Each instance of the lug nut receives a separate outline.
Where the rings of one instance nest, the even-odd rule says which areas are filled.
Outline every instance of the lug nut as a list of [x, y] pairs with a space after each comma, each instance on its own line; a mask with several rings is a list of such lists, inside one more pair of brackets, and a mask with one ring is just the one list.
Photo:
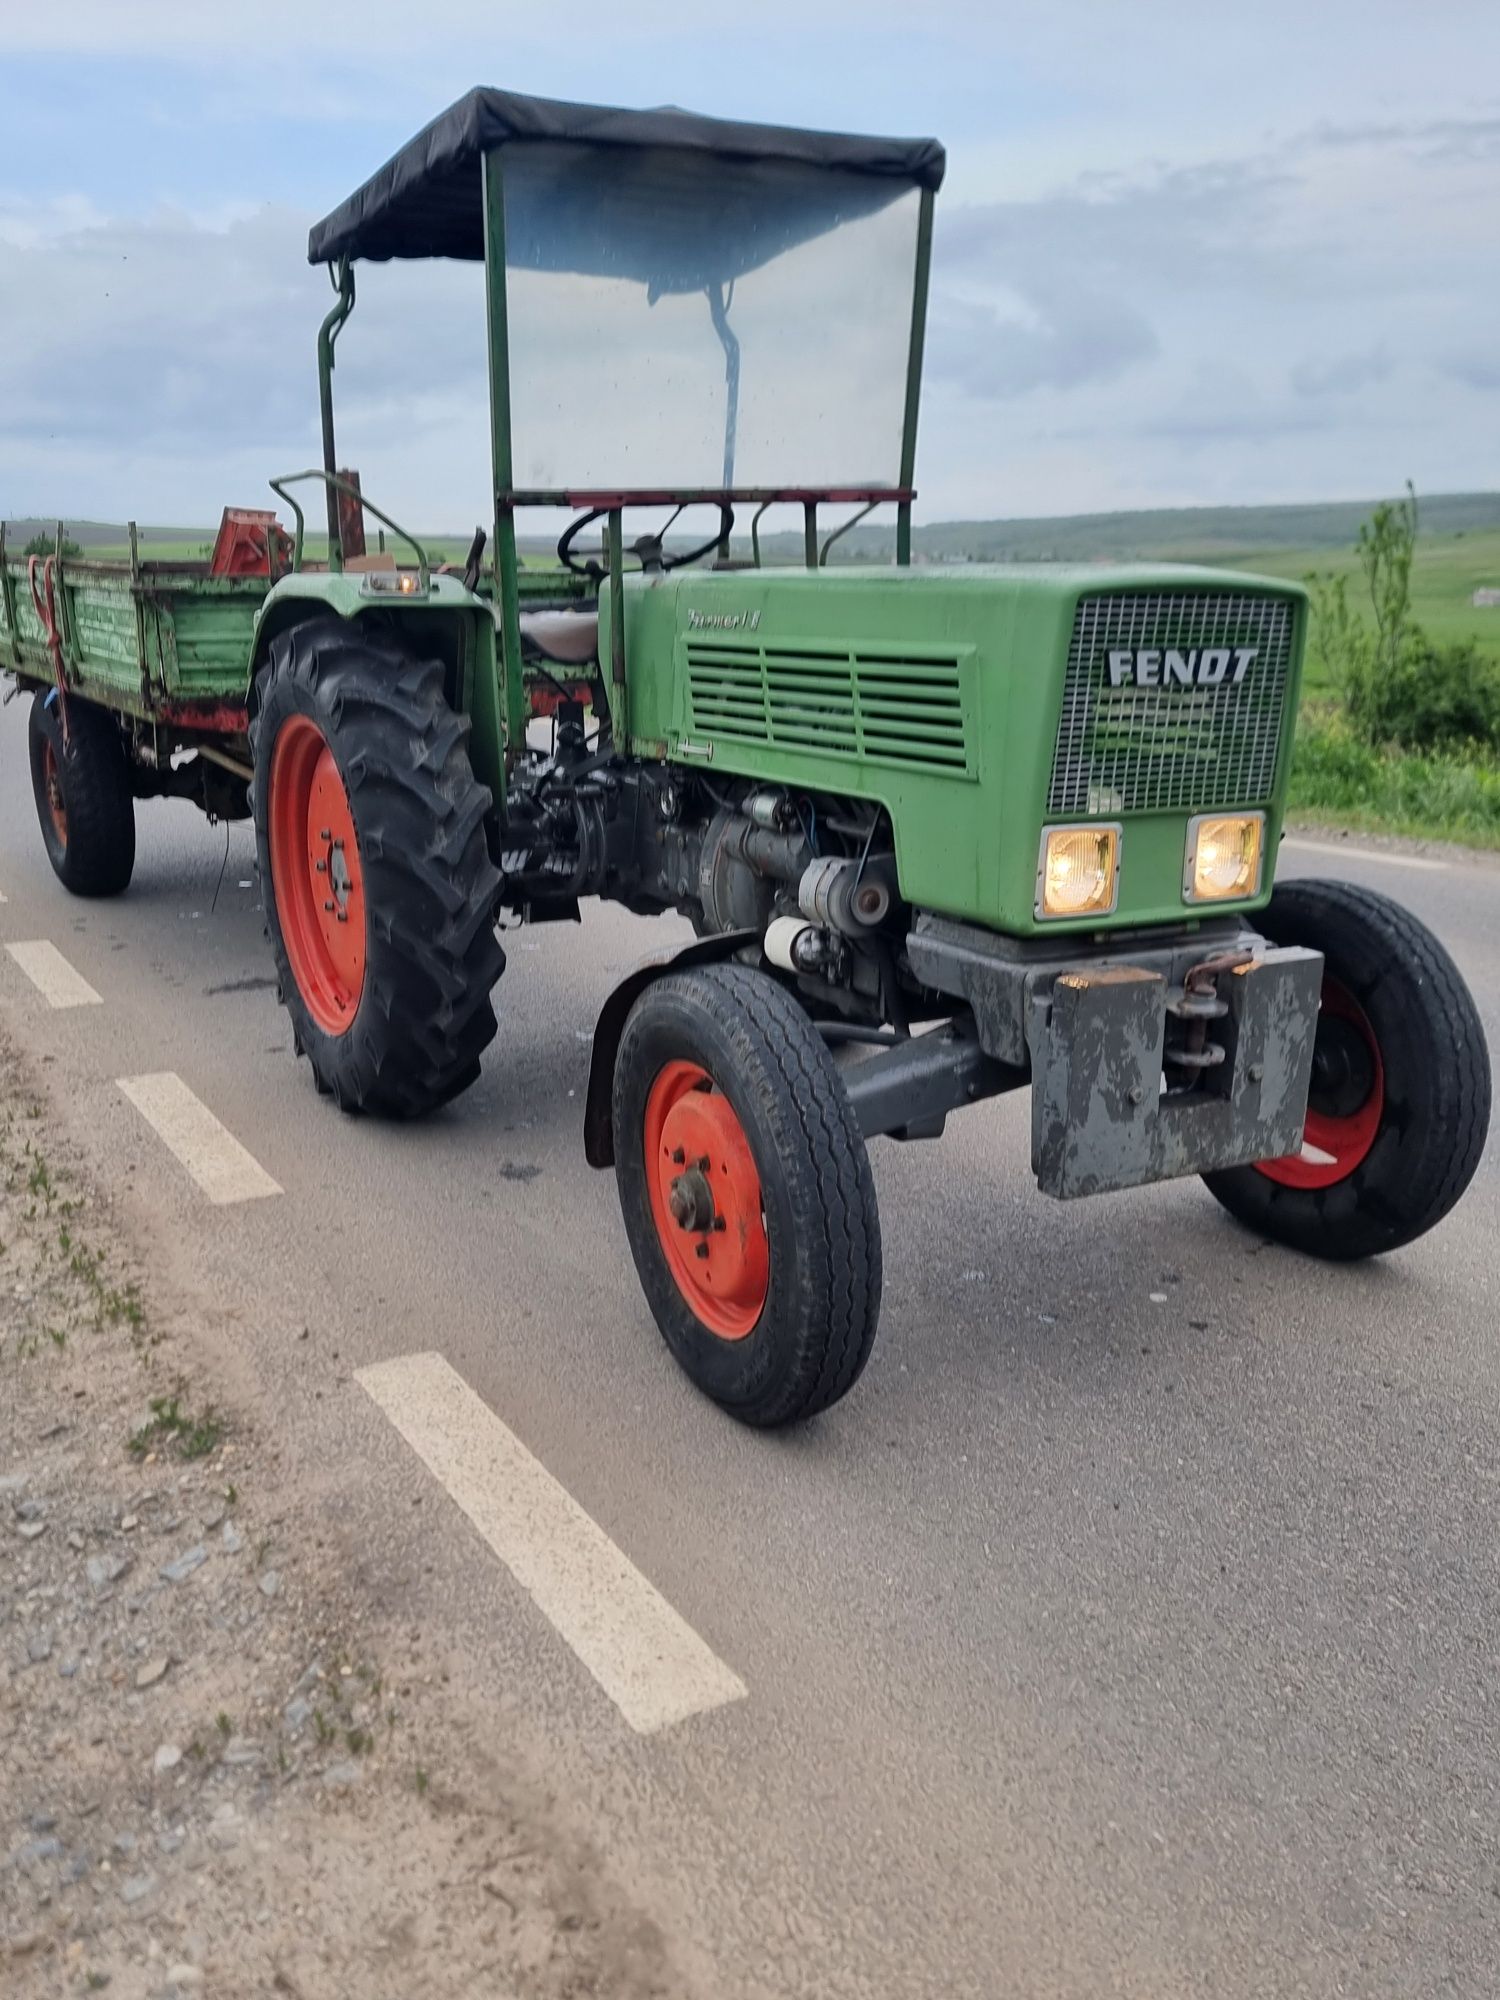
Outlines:
[[695, 1253], [699, 1259], [706, 1259], [709, 1254], [708, 1244], [704, 1241], [699, 1241], [695, 1247]]

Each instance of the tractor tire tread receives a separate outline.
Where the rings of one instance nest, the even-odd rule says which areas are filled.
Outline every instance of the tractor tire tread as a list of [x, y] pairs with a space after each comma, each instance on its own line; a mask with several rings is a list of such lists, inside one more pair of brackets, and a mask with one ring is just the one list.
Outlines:
[[271, 879], [260, 751], [267, 709], [283, 682], [333, 743], [359, 834], [369, 941], [365, 992], [355, 1021], [343, 1036], [328, 1036], [305, 1016], [272, 912], [272, 941], [299, 1048], [310, 1060], [318, 1087], [346, 1109], [401, 1119], [417, 1118], [451, 1101], [478, 1077], [480, 1056], [498, 1031], [491, 995], [506, 962], [493, 922], [500, 882], [484, 836], [492, 794], [475, 779], [468, 758], [469, 724], [446, 703], [442, 663], [413, 657], [392, 635], [332, 620], [316, 620], [279, 635], [255, 680], [250, 722], [259, 860], [270, 912]]
[[[30, 717], [30, 760], [37, 808], [49, 859], [58, 878], [72, 894], [90, 899], [117, 896], [130, 885], [135, 858], [135, 820], [129, 761], [119, 726], [109, 712], [73, 695], [68, 701], [68, 741], [65, 749], [60, 719], [52, 702], [51, 689], [36, 694]], [[44, 746], [49, 740], [57, 759], [67, 815], [67, 840], [59, 838], [46, 803], [41, 759]]]
[[1386, 1136], [1347, 1180], [1315, 1192], [1283, 1186], [1249, 1166], [1204, 1176], [1211, 1193], [1238, 1219], [1264, 1234], [1332, 1261], [1350, 1261], [1400, 1248], [1430, 1231], [1448, 1214], [1471, 1182], [1483, 1152], [1491, 1113], [1492, 1077], [1482, 1024], [1467, 984], [1446, 948], [1417, 916], [1381, 893], [1350, 883], [1313, 878], [1292, 881], [1276, 889], [1263, 926], [1272, 940], [1324, 948], [1330, 972], [1344, 983], [1367, 1013], [1399, 998], [1410, 1041], [1424, 1047], [1423, 1083], [1429, 1100], [1418, 1111], [1391, 1072], [1399, 1045], [1387, 1057], [1387, 1086], [1403, 1147], [1399, 1166], [1378, 1159]]
[[[771, 978], [743, 967], [717, 963], [672, 975], [663, 984], [684, 1007], [700, 1009], [717, 1022], [729, 1041], [740, 1073], [734, 1081], [755, 1097], [755, 1110], [767, 1126], [780, 1126], [787, 1142], [776, 1152], [794, 1213], [804, 1221], [803, 1249], [812, 1261], [811, 1282], [796, 1298], [784, 1339], [790, 1358], [763, 1395], [747, 1403], [725, 1402], [738, 1419], [761, 1428], [801, 1421], [830, 1407], [854, 1386], [868, 1360], [878, 1325], [881, 1285], [881, 1239], [873, 1179], [859, 1123], [827, 1046], [801, 1006]], [[659, 1286], [648, 1280], [635, 1234], [631, 1242], [654, 1309]], [[617, 1148], [630, 1113], [617, 1096]], [[670, 1304], [680, 1301], [669, 1277], [663, 1278]], [[647, 1258], [659, 1255], [648, 1235]]]

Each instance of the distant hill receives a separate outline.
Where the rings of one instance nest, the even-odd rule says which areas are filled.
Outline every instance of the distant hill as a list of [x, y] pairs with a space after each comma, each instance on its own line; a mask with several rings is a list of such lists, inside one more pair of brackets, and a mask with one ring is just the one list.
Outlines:
[[[1207, 560], [1281, 550], [1347, 549], [1377, 501], [1367, 499], [1305, 504], [1148, 510], [1024, 519], [956, 521], [918, 525], [914, 530], [914, 554], [931, 561], [1158, 560]], [[1422, 530], [1437, 536], [1500, 529], [1500, 493], [1419, 495]], [[838, 543], [835, 555], [845, 560], [886, 560], [892, 543], [889, 520], [882, 526], [861, 525]], [[143, 550], [159, 544], [196, 545], [212, 541], [218, 523], [196, 527], [143, 526], [138, 531]], [[66, 530], [84, 549], [121, 547], [127, 538], [124, 524], [73, 520]], [[801, 560], [802, 536], [798, 531], [763, 536], [765, 554], [777, 560]], [[52, 536], [56, 522], [21, 519], [7, 523], [7, 544], [16, 551], [38, 531]], [[433, 544], [467, 546], [468, 534], [432, 534]], [[837, 525], [841, 510], [826, 509], [826, 528]], [[552, 543], [528, 539], [525, 546], [537, 553]], [[737, 546], [748, 524], [742, 520]]]
[[[1007, 562], [1062, 560], [1211, 560], [1261, 551], [1347, 549], [1377, 502], [1371, 499], [1308, 504], [1150, 510], [1028, 519], [959, 521], [917, 525], [913, 533], [914, 554], [929, 560]], [[1423, 533], [1450, 535], [1500, 528], [1500, 493], [1418, 495]], [[891, 530], [860, 526], [836, 546], [849, 557], [884, 557], [890, 548]], [[800, 559], [803, 538], [796, 532], [763, 537], [766, 552]], [[826, 510], [836, 525], [838, 510]]]

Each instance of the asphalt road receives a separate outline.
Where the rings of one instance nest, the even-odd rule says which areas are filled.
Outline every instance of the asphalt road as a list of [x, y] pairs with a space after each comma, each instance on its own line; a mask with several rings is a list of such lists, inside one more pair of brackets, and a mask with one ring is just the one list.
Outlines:
[[[111, 906], [71, 902], [49, 874], [29, 797], [23, 699], [0, 713], [0, 941], [51, 939], [105, 1003], [55, 1012], [0, 951], [0, 1014], [13, 1033], [54, 1060], [72, 1123], [171, 1273], [213, 1291], [241, 1331], [235, 1365], [283, 1408], [290, 1442], [369, 1543], [369, 1570], [495, 1700], [497, 1740], [538, 1768], [722, 1995], [877, 1996], [1488, 1995], [1500, 1960], [1500, 1176], [1493, 1147], [1465, 1204], [1432, 1238], [1375, 1266], [1330, 1271], [1243, 1235], [1195, 1183], [1058, 1207], [1030, 1185], [1023, 1100], [974, 1109], [935, 1147], [875, 1146], [887, 1259], [883, 1328], [866, 1378], [834, 1413], [785, 1436], [745, 1434], [694, 1394], [667, 1357], [640, 1298], [609, 1179], [584, 1165], [578, 1132], [592, 1018], [616, 976], [683, 928], [595, 909], [580, 928], [515, 932], [483, 1079], [455, 1108], [415, 1129], [344, 1118], [316, 1095], [272, 990], [247, 829], [211, 829], [185, 805], [144, 806], [133, 890]], [[746, 1697], [649, 1736], [635, 1735], [556, 1630], [451, 1506], [350, 1373], [370, 1362], [437, 1349], [749, 1689]], [[1500, 1048], [1500, 866], [1290, 848], [1286, 872], [1344, 874], [1411, 902], [1455, 951]], [[282, 1187], [279, 1198], [211, 1209], [116, 1087], [117, 1077], [176, 1070]]]

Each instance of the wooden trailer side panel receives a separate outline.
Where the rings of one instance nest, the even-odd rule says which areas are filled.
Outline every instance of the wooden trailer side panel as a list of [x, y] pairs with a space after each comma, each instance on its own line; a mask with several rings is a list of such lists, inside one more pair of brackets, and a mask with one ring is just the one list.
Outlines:
[[[189, 570], [144, 563], [135, 573], [128, 564], [65, 560], [54, 594], [68, 687], [81, 696], [136, 715], [149, 716], [159, 705], [185, 702], [242, 704], [246, 696], [255, 622], [269, 586], [268, 578], [210, 578], [201, 564]], [[0, 571], [0, 663], [32, 678], [52, 680], [56, 669], [45, 626], [34, 608], [26, 566], [10, 558]]]

